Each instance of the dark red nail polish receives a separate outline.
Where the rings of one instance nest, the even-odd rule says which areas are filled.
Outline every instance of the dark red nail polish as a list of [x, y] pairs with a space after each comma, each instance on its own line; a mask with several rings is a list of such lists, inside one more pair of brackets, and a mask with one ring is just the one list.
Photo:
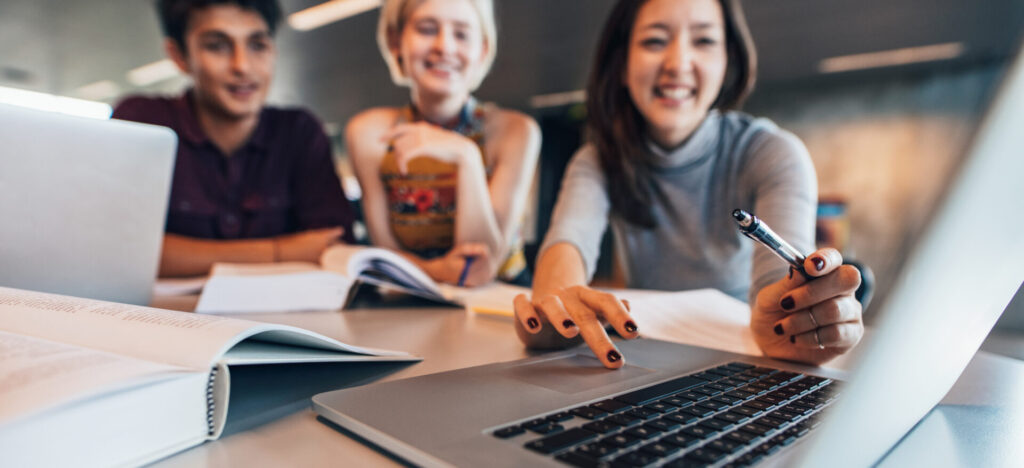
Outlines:
[[813, 257], [812, 259], [812, 263], [813, 263], [817, 271], [821, 271], [823, 270], [825, 266], [825, 262], [822, 258], [818, 257]]
[[577, 325], [571, 320], [567, 319], [562, 322], [563, 328], [569, 328], [574, 327]]
[[790, 310], [794, 308], [795, 307], [795, 303], [794, 299], [790, 296], [787, 296], [782, 299], [780, 303], [781, 307], [785, 310]]
[[527, 321], [527, 324], [528, 328], [533, 329], [537, 328], [539, 325], [539, 321], [535, 318], [530, 317]]
[[632, 333], [637, 331], [637, 326], [631, 321], [627, 321], [624, 325], [624, 329], [628, 332]]
[[792, 279], [795, 271], [795, 268], [791, 267], [789, 269], [788, 275], [788, 279]]
[[794, 344], [795, 344], [795, 335], [791, 335], [790, 338], [790, 342]]
[[620, 360], [621, 356], [616, 350], [612, 350], [607, 353], [607, 360], [610, 362], [616, 362]]
[[775, 334], [779, 335], [783, 335], [785, 333], [781, 324], [777, 324], [774, 328], [774, 330]]

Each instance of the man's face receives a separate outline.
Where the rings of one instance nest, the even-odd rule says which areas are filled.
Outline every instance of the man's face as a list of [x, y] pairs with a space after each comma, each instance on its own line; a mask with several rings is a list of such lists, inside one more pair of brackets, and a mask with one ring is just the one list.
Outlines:
[[223, 118], [243, 119], [257, 116], [265, 101], [272, 77], [276, 55], [276, 50], [267, 24], [259, 13], [241, 8], [236, 5], [215, 5], [191, 12], [185, 34], [185, 51], [181, 50], [171, 39], [167, 39], [168, 53], [181, 69], [193, 79], [198, 106]]

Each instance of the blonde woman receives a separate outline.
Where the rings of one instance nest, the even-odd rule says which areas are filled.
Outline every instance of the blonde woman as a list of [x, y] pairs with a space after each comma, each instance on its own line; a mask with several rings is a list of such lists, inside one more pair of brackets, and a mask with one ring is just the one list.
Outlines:
[[372, 243], [401, 252], [437, 281], [472, 286], [488, 282], [495, 278], [529, 284], [519, 231], [539, 152], [540, 133], [535, 121], [523, 114], [480, 103], [472, 96], [493, 63], [497, 45], [492, 1], [488, 0], [387, 0], [382, 7], [378, 30], [378, 43], [396, 84], [410, 88], [410, 103], [403, 107], [378, 107], [361, 112], [347, 124], [346, 139], [362, 189], [365, 215]]

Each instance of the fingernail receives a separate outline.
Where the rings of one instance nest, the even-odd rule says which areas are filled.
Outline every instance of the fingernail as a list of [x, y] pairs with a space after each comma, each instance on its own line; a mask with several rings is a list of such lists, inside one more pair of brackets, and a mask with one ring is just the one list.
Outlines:
[[612, 350], [607, 353], [607, 360], [610, 362], [616, 362], [620, 360], [621, 356], [616, 350]]
[[822, 258], [818, 257], [813, 257], [812, 259], [812, 263], [813, 263], [817, 271], [822, 271], [825, 266], [825, 262]]
[[637, 331], [637, 326], [631, 321], [627, 321], [624, 325], [624, 329], [628, 332], [632, 333], [636, 331]]
[[795, 270], [792, 266], [791, 268], [790, 266], [788, 274], [788, 279], [792, 279], [794, 274]]
[[775, 334], [779, 335], [783, 335], [785, 333], [781, 324], [777, 324], [774, 328], [774, 330]]
[[795, 344], [795, 335], [791, 335], [790, 338], [790, 342], [794, 344]]
[[562, 322], [563, 328], [569, 328], [574, 327], [577, 325], [571, 320], [567, 319]]
[[534, 329], [538, 327], [539, 325], [539, 321], [535, 318], [530, 317], [527, 321], [527, 325], [530, 329]]
[[630, 304], [628, 300], [623, 299], [622, 302], [627, 311], [630, 311]]
[[794, 308], [795, 307], [795, 303], [794, 299], [790, 296], [787, 296], [782, 299], [780, 303], [781, 307], [785, 310], [790, 310]]

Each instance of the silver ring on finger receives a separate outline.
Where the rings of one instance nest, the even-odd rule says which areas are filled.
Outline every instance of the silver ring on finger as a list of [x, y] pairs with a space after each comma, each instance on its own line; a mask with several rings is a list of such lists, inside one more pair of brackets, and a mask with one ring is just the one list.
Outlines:
[[810, 319], [814, 328], [817, 329], [819, 326], [814, 317], [812, 312], [809, 308], [807, 311]]
[[819, 329], [817, 327], [814, 331], [817, 344], [819, 350], [823, 350], [825, 348], [820, 339]]

